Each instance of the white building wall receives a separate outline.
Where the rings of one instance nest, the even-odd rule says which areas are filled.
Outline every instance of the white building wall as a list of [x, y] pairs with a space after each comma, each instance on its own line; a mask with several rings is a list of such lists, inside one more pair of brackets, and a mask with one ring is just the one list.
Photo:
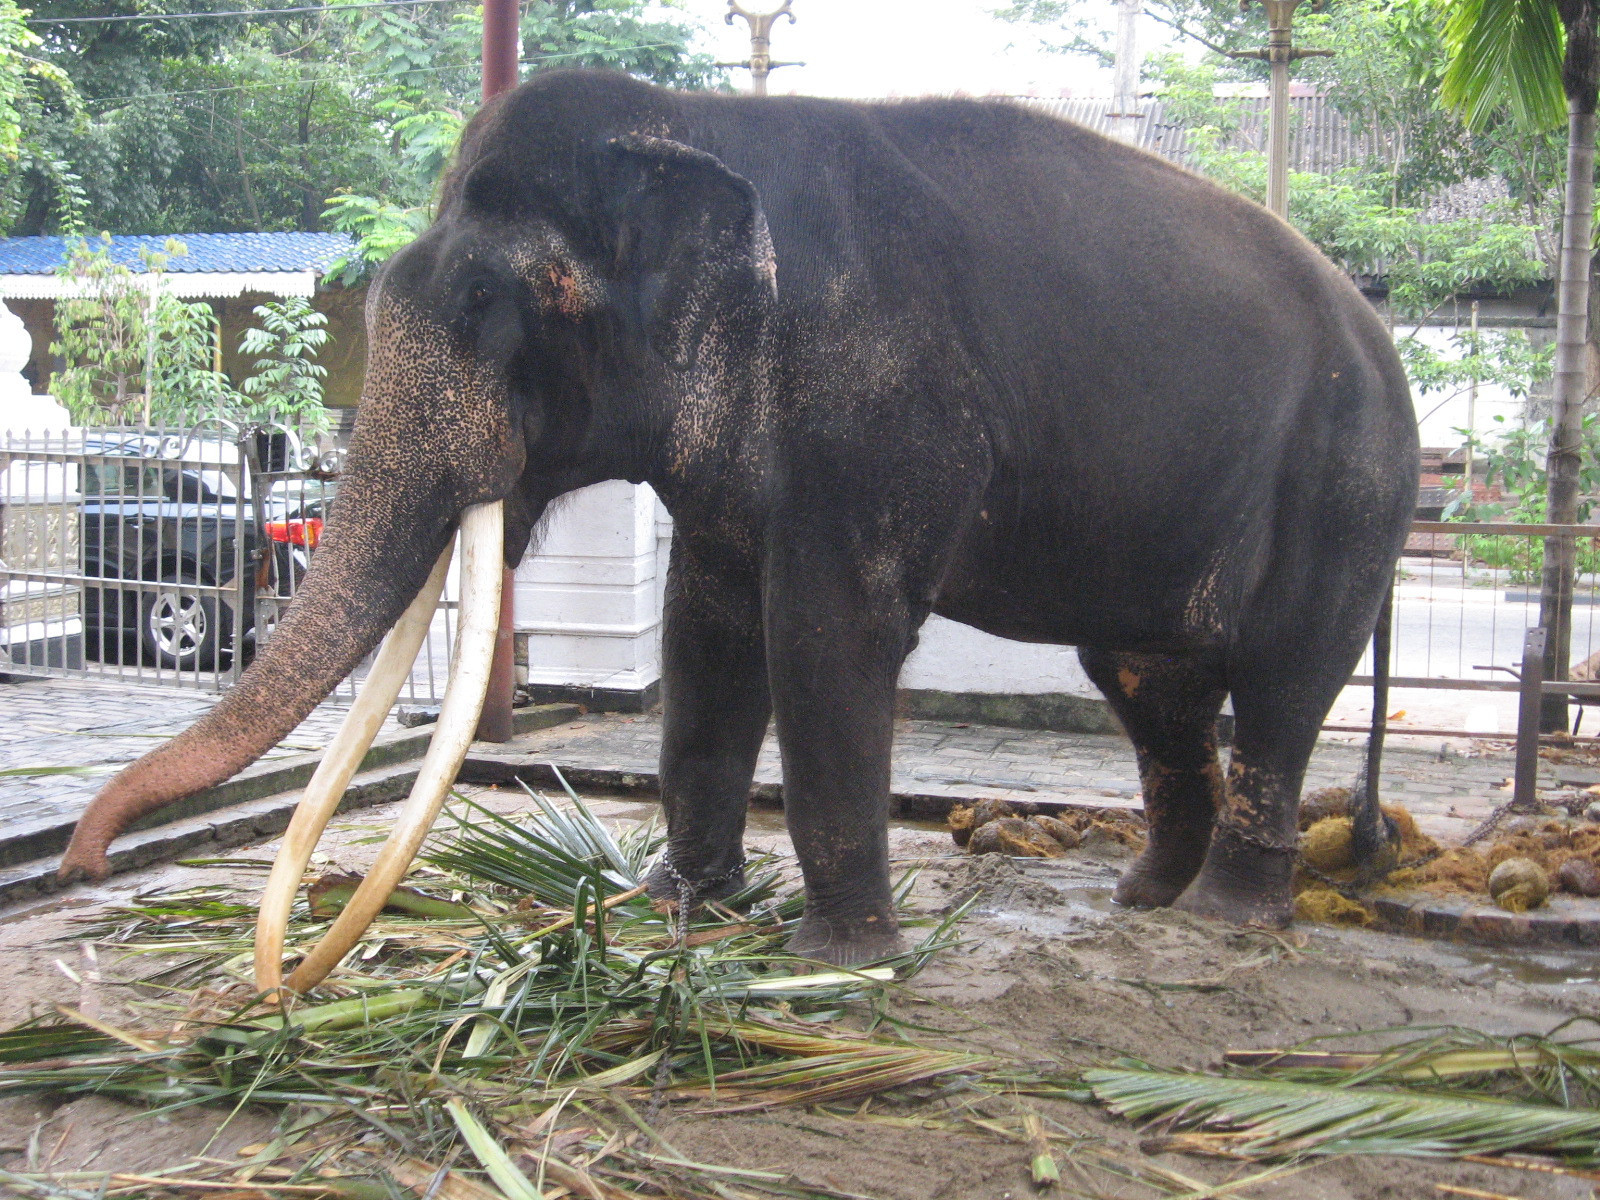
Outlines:
[[[672, 520], [649, 487], [612, 482], [585, 489], [566, 499], [547, 522], [544, 535], [516, 572], [516, 625], [527, 642], [525, 684], [644, 691], [660, 679], [660, 630]], [[1099, 694], [1079, 668], [1072, 648], [1010, 642], [934, 616], [923, 628], [920, 645], [905, 665], [902, 687], [962, 692]]]
[[[1468, 428], [1469, 407], [1473, 412], [1472, 426], [1481, 440], [1493, 440], [1497, 432], [1521, 424], [1526, 403], [1498, 385], [1479, 383], [1475, 405], [1465, 389], [1414, 393], [1413, 399], [1418, 421], [1420, 442], [1422, 446], [1457, 448], [1465, 442], [1459, 430]], [[1418, 340], [1450, 358], [1459, 357], [1451, 343], [1457, 331], [1451, 327], [1425, 327], [1415, 334]]]
[[918, 646], [901, 670], [901, 688], [966, 693], [1036, 695], [1063, 693], [1098, 699], [1101, 694], [1081, 670], [1074, 648], [1018, 642], [989, 635], [974, 628], [934, 615], [923, 625]]
[[516, 573], [515, 608], [517, 631], [526, 636], [526, 670], [523, 682], [539, 685], [643, 691], [659, 681], [660, 600], [657, 545], [657, 499], [650, 488], [614, 481], [584, 489], [561, 501], [547, 520], [536, 552], [526, 556]]

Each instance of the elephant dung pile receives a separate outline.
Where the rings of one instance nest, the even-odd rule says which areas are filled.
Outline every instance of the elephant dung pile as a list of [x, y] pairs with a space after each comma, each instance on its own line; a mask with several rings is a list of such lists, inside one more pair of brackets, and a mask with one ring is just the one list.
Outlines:
[[[1485, 896], [1507, 911], [1522, 912], [1544, 905], [1555, 892], [1591, 897], [1600, 895], [1600, 822], [1555, 815], [1555, 809], [1540, 817], [1515, 817], [1492, 844], [1441, 847], [1419, 830], [1413, 817], [1400, 806], [1384, 805], [1383, 810], [1400, 834], [1398, 861], [1380, 886], [1391, 893], [1423, 893], [1441, 896]], [[1351, 924], [1370, 924], [1371, 911], [1336, 886], [1353, 882], [1355, 875], [1351, 854], [1350, 790], [1332, 787], [1309, 795], [1302, 802], [1300, 814], [1302, 868], [1296, 879], [1296, 912], [1301, 918]]]
[[1558, 892], [1580, 897], [1600, 897], [1600, 821], [1551, 814], [1518, 817], [1508, 822], [1498, 838], [1486, 845], [1465, 845], [1446, 849], [1427, 863], [1392, 873], [1387, 882], [1396, 889], [1446, 895], [1475, 895], [1487, 893], [1500, 906], [1516, 913], [1541, 906], [1549, 895]]
[[[1442, 896], [1482, 896], [1511, 911], [1521, 912], [1544, 905], [1551, 894], [1600, 897], [1600, 819], [1600, 811], [1577, 818], [1554, 815], [1514, 818], [1492, 844], [1442, 847], [1419, 828], [1415, 819], [1402, 805], [1381, 806], [1399, 839], [1395, 863], [1378, 887], [1390, 893], [1425, 893]], [[1135, 812], [1064, 810], [1057, 815], [1038, 814], [1002, 800], [988, 799], [954, 806], [947, 821], [955, 842], [972, 854], [1001, 854], [1013, 857], [1059, 858], [1074, 850], [1119, 854], [1143, 850], [1146, 825]], [[1351, 789], [1327, 788], [1307, 794], [1299, 809], [1300, 859], [1294, 882], [1296, 915], [1304, 920], [1365, 927], [1375, 920], [1373, 911], [1353, 894], [1358, 874], [1352, 851]]]
[[1138, 814], [1108, 810], [1100, 813], [1065, 809], [1057, 816], [1041, 814], [1022, 815], [1014, 805], [1001, 800], [980, 800], [970, 805], [957, 804], [948, 815], [948, 824], [956, 844], [975, 854], [999, 853], [1013, 857], [1058, 858], [1072, 850], [1110, 849], [1118, 853], [1142, 851], [1145, 842], [1144, 821]]
[[[1293, 882], [1297, 918], [1333, 924], [1366, 926], [1375, 919], [1370, 909], [1343, 889], [1356, 881], [1358, 871], [1353, 849], [1353, 823], [1350, 814], [1352, 791], [1348, 788], [1325, 788], [1304, 796], [1298, 812], [1300, 835], [1300, 862]], [[1399, 804], [1380, 806], [1399, 839], [1396, 872], [1427, 862], [1440, 852], [1436, 843], [1421, 831], [1411, 813]]]

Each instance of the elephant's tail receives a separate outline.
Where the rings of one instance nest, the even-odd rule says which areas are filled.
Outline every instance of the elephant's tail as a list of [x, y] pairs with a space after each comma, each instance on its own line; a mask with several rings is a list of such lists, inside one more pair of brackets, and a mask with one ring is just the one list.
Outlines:
[[1389, 695], [1394, 585], [1391, 581], [1378, 615], [1373, 634], [1373, 694], [1371, 722], [1365, 762], [1352, 797], [1352, 853], [1362, 886], [1369, 885], [1387, 873], [1394, 864], [1398, 830], [1393, 821], [1381, 810], [1380, 783], [1383, 748], [1386, 732]]

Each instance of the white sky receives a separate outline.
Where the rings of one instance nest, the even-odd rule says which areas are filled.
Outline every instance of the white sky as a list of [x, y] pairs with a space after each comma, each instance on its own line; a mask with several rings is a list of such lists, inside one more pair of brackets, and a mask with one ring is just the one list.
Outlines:
[[[1084, 96], [1110, 94], [1110, 73], [1096, 68], [1090, 60], [1043, 52], [1030, 28], [1001, 21], [991, 14], [1004, 0], [793, 0], [794, 24], [782, 19], [773, 27], [772, 48], [775, 60], [800, 60], [808, 65], [775, 70], [768, 79], [770, 92], [857, 97], [961, 92]], [[683, 0], [683, 8], [707, 21], [711, 31], [708, 49], [720, 61], [742, 61], [748, 56], [748, 24], [738, 17], [732, 27], [723, 23], [727, 0]], [[740, 0], [747, 11], [764, 12], [776, 8], [782, 0]], [[735, 86], [748, 86], [748, 72], [732, 71]], [[1141, 57], [1154, 43], [1141, 29]], [[1102, 1], [1110, 19], [1115, 19], [1112, 0]]]

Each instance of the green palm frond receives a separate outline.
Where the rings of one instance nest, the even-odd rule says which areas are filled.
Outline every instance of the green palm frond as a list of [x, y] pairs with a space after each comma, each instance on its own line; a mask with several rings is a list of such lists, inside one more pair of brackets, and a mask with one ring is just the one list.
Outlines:
[[570, 812], [523, 785], [540, 810], [528, 820], [514, 821], [462, 797], [450, 814], [455, 823], [453, 830], [421, 856], [425, 862], [444, 870], [527, 894], [551, 906], [571, 907], [581, 887], [592, 886], [598, 873], [609, 895], [638, 886], [646, 863], [661, 840], [651, 825], [615, 838], [574, 793], [568, 793], [574, 808]]
[[[1527, 1033], [1506, 1037], [1455, 1026], [1332, 1035], [1284, 1050], [1229, 1050], [1223, 1057], [1228, 1066], [1256, 1071], [1275, 1079], [1352, 1088], [1372, 1085], [1447, 1089], [1453, 1096], [1465, 1093], [1577, 1109], [1600, 1109], [1600, 1038], [1575, 1036], [1580, 1029], [1597, 1025], [1587, 1017], [1566, 1021], [1548, 1034]], [[1319, 1048], [1355, 1036], [1363, 1039], [1400, 1033], [1418, 1034], [1378, 1051], [1332, 1051]]]
[[1566, 121], [1567, 107], [1562, 84], [1562, 70], [1565, 53], [1565, 32], [1554, 0], [1449, 0], [1444, 33], [1451, 58], [1443, 76], [1440, 97], [1444, 106], [1459, 111], [1470, 128], [1483, 129], [1501, 110], [1508, 110], [1517, 125], [1532, 132], [1556, 128]]
[[1115, 1068], [1086, 1071], [1083, 1078], [1099, 1100], [1117, 1114], [1136, 1121], [1165, 1120], [1175, 1126], [1225, 1132], [1230, 1151], [1261, 1157], [1346, 1154], [1391, 1154], [1434, 1158], [1513, 1151], [1550, 1151], [1584, 1163], [1600, 1159], [1600, 1112], [1511, 1103], [1486, 1099], [1133, 1069]]

